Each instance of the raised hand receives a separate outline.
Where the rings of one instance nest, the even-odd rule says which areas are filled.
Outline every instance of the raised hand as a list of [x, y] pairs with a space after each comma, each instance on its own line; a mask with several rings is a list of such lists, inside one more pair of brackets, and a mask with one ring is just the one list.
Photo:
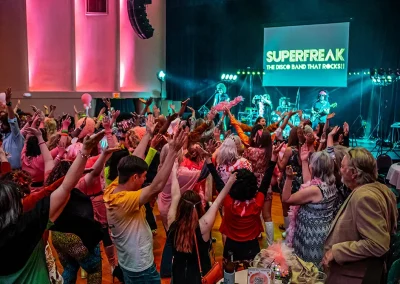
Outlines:
[[215, 152], [219, 145], [217, 141], [212, 139], [207, 143], [206, 144], [206, 148], [207, 152], [212, 154], [213, 153]]
[[310, 151], [305, 143], [301, 148], [300, 155], [301, 162], [302, 161], [308, 161]]
[[12, 90], [10, 87], [6, 89], [5, 93], [6, 103], [7, 103], [11, 101], [12, 94]]
[[153, 99], [151, 96], [145, 103], [147, 107], [151, 105], [153, 101]]
[[193, 113], [191, 114], [195, 114], [195, 111], [192, 107], [188, 106], [186, 107]]
[[28, 135], [36, 136], [38, 138], [42, 136], [42, 132], [40, 130], [33, 127], [30, 127], [26, 128], [26, 131]]
[[74, 110], [75, 114], [79, 114], [79, 112], [74, 104]]
[[55, 111], [56, 109], [56, 105], [50, 105], [50, 111]]
[[327, 119], [332, 119], [335, 115], [335, 113], [331, 113], [327, 115]]
[[104, 117], [102, 121], [102, 125], [105, 130], [111, 130], [111, 122], [109, 118], [110, 117], [105, 116], [107, 117]]
[[190, 100], [190, 98], [186, 99], [186, 100], [181, 102], [181, 106], [185, 106], [185, 108]]
[[32, 105], [30, 105], [34, 113], [35, 111], [35, 114], [38, 110], [38, 108], [36, 106]]
[[324, 132], [321, 136], [320, 143], [325, 143], [326, 141], [326, 133]]
[[102, 100], [105, 105], [106, 105], [107, 109], [111, 109], [111, 102], [109, 98], [104, 98], [103, 96]]
[[298, 174], [295, 172], [293, 172], [293, 168], [290, 166], [286, 166], [286, 172], [285, 170], [286, 176], [286, 178], [289, 179], [293, 179], [294, 175]]
[[274, 145], [273, 146], [272, 153], [273, 155], [278, 156], [278, 155], [282, 148], [285, 143], [278, 143]]
[[86, 116], [82, 122], [81, 126], [80, 127], [81, 129], [85, 128], [86, 124], [87, 117]]
[[151, 148], [156, 149], [157, 147], [161, 142], [164, 138], [163, 135], [159, 134], [158, 134], [156, 135], [155, 135], [151, 141], [150, 146]]
[[153, 108], [153, 114], [156, 116], [158, 116], [159, 112], [160, 114], [160, 109], [154, 104], [152, 108]]
[[340, 128], [339, 126], [335, 126], [328, 135], [331, 136], [337, 135], [335, 134], [338, 132]]
[[214, 138], [216, 141], [220, 141], [220, 138], [221, 132], [219, 128], [215, 127], [213, 132]]
[[90, 154], [90, 153], [94, 147], [96, 147], [101, 140], [104, 136], [105, 135], [105, 131], [101, 131], [97, 133], [90, 136], [88, 135], [84, 138], [82, 151], [84, 155], [86, 155]]
[[102, 109], [101, 107], [101, 109], [98, 116], [99, 117], [103, 115], [105, 113], [106, 109], [104, 106]]
[[344, 122], [343, 127], [343, 131], [345, 134], [346, 136], [349, 132], [349, 126], [347, 122]]
[[62, 121], [62, 128], [66, 130], [68, 129], [70, 124], [71, 124], [71, 119], [68, 115], [67, 118]]
[[146, 129], [147, 133], [148, 133], [152, 136], [154, 134], [154, 130], [158, 123], [158, 121], [156, 124], [155, 119], [153, 115], [148, 115], [146, 119]]
[[175, 105], [171, 104], [170, 103], [170, 107], [174, 112], [175, 110]]
[[177, 132], [174, 135], [173, 139], [169, 142], [170, 150], [172, 150], [176, 152], [177, 153], [183, 146], [187, 139], [187, 134], [182, 128], [178, 128]]
[[117, 119], [120, 114], [120, 111], [118, 110], [112, 112], [112, 117], [111, 124], [114, 124], [115, 123]]
[[107, 155], [111, 154], [120, 150], [122, 150], [118, 147], [111, 148], [107, 147], [104, 151], [104, 154]]
[[201, 147], [199, 145], [198, 147], [197, 145], [196, 150], [201, 157], [206, 158], [206, 157], [211, 158], [212, 156], [212, 154]]

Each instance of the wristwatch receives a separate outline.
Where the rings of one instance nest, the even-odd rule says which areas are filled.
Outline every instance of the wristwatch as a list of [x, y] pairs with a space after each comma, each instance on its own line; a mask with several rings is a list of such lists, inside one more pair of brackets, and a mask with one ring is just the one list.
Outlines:
[[6, 106], [12, 106], [12, 102], [10, 101], [6, 103]]

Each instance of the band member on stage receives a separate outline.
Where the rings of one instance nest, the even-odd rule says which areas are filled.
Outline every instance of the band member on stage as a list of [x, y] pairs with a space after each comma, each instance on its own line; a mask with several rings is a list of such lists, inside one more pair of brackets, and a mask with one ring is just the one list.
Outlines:
[[311, 118], [313, 130], [318, 124], [319, 123], [324, 123], [326, 122], [326, 118], [329, 113], [330, 109], [330, 104], [328, 100], [329, 97], [327, 91], [324, 91], [324, 90], [319, 92], [318, 96], [318, 100], [314, 103], [311, 110], [312, 114], [312, 118]]
[[[222, 83], [219, 83], [216, 87], [216, 92], [213, 106], [215, 106], [221, 102], [225, 101], [227, 102], [231, 101], [227, 93], [226, 95], [227, 88], [226, 90], [226, 86]], [[223, 122], [221, 125], [222, 129], [220, 129], [224, 132], [227, 131], [228, 121], [228, 119], [229, 118], [225, 117]], [[220, 119], [221, 113], [219, 113], [216, 118], [218, 120]]]
[[290, 104], [288, 98], [284, 97], [281, 97], [279, 100], [279, 106], [277, 107], [277, 111], [283, 114], [289, 110], [289, 106]]
[[226, 87], [223, 83], [219, 83], [216, 87], [216, 92], [213, 106], [215, 106], [219, 103], [225, 101], [229, 102], [230, 100], [229, 96], [226, 93]]
[[267, 124], [269, 125], [271, 120], [272, 104], [269, 94], [264, 94], [262, 95], [257, 95], [253, 97], [252, 103], [257, 106], [259, 118], [260, 117], [266, 118], [265, 119]]

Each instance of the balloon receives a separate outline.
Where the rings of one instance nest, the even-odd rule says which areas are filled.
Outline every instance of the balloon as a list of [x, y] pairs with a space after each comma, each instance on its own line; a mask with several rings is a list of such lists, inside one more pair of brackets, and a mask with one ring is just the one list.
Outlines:
[[81, 101], [82, 101], [84, 105], [90, 106], [91, 100], [92, 100], [92, 96], [90, 94], [86, 93], [84, 93], [81, 97]]
[[0, 92], [0, 103], [6, 104], [6, 95], [3, 91], [1, 94]]

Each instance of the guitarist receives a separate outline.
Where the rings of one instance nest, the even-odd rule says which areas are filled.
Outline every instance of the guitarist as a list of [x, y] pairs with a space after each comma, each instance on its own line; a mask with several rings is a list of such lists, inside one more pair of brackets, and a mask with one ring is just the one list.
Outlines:
[[323, 91], [325, 90], [319, 92], [318, 96], [318, 100], [314, 103], [311, 110], [312, 114], [312, 119], [311, 117], [312, 124], [312, 128], [315, 129], [315, 128], [318, 124], [319, 123], [325, 123], [330, 110], [330, 104], [328, 100], [328, 95], [327, 91]]

